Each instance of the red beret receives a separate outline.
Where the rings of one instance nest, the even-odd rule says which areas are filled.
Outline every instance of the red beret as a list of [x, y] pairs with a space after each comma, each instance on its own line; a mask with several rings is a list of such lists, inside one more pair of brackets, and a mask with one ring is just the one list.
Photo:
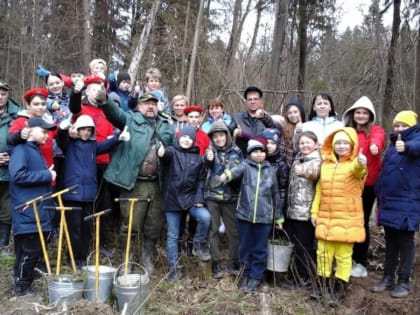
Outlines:
[[26, 91], [23, 96], [26, 102], [29, 102], [29, 98], [30, 98], [35, 95], [44, 96], [42, 97], [47, 98], [48, 96], [48, 91], [44, 88], [33, 88], [31, 89]]
[[86, 77], [84, 84], [85, 82], [85, 86], [89, 86], [88, 85], [93, 83], [100, 84], [105, 84], [105, 80], [99, 77], [88, 77], [87, 79]]
[[183, 111], [185, 115], [187, 115], [191, 112], [196, 111], [200, 113], [204, 112], [203, 111], [203, 108], [201, 106], [195, 105], [191, 105], [186, 107], [185, 107]]

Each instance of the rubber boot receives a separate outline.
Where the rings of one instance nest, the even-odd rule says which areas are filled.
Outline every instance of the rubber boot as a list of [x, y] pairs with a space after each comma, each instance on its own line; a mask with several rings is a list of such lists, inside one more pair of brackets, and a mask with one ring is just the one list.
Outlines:
[[213, 261], [212, 264], [212, 278], [215, 279], [221, 279], [223, 276], [223, 271], [221, 267], [221, 265], [219, 261]]
[[0, 254], [3, 256], [10, 256], [11, 254], [8, 247], [10, 238], [11, 226], [11, 224], [0, 222]]
[[232, 260], [230, 261], [229, 261], [227, 269], [229, 274], [236, 276], [239, 274], [240, 270], [240, 264], [238, 260]]
[[330, 306], [335, 307], [339, 305], [339, 304], [343, 299], [345, 295], [346, 282], [340, 279], [336, 278], [333, 280], [331, 280], [330, 287]]
[[156, 241], [154, 240], [148, 239], [144, 239], [142, 246], [141, 264], [148, 272], [150, 274], [153, 272], [154, 268], [152, 260], [154, 250]]
[[194, 256], [198, 256], [201, 261], [205, 262], [210, 260], [211, 258], [211, 256], [209, 252], [209, 249], [206, 242], [198, 242], [194, 241], [193, 248], [192, 252]]
[[310, 298], [319, 300], [320, 299], [328, 292], [329, 282], [329, 278], [327, 278], [319, 276], [317, 281], [314, 282], [313, 285], [312, 291], [310, 295]]

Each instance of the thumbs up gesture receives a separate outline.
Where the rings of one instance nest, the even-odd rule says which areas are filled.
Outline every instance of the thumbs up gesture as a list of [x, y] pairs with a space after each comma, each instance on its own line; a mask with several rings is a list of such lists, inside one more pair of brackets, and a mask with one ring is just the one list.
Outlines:
[[52, 164], [48, 169], [48, 170], [50, 173], [52, 177], [52, 181], [55, 181], [57, 174], [56, 176], [56, 171], [54, 169], [54, 164]]
[[206, 149], [206, 159], [211, 162], [214, 160], [215, 156], [211, 145]]
[[367, 159], [365, 155], [363, 153], [361, 148], [360, 150], [357, 158], [360, 165], [361, 164], [363, 166], [367, 166]]
[[376, 144], [372, 143], [371, 144], [369, 148], [370, 151], [372, 155], [377, 155], [379, 152], [378, 146]]
[[28, 139], [30, 135], [31, 129], [28, 125], [27, 121], [26, 120], [24, 127], [20, 132], [21, 139], [26, 140]]
[[118, 138], [120, 141], [127, 142], [130, 140], [130, 134], [127, 130], [127, 125], [126, 125], [123, 130], [120, 134]]
[[165, 153], [165, 148], [162, 142], [159, 142], [160, 145], [158, 150], [157, 153], [159, 157], [163, 157]]
[[140, 81], [136, 81], [135, 84], [134, 89], [134, 93], [138, 94], [137, 95], [141, 92], [141, 88]]
[[304, 171], [303, 166], [299, 160], [297, 160], [295, 164], [295, 175], [299, 176], [303, 175]]
[[402, 141], [401, 134], [398, 134], [397, 139], [397, 141], [395, 143], [395, 147], [397, 152], [401, 152], [400, 153], [405, 151], [405, 143], [406, 142]]
[[84, 86], [84, 81], [79, 79], [79, 80], [76, 81], [74, 85], [74, 93], [80, 93], [82, 90]]

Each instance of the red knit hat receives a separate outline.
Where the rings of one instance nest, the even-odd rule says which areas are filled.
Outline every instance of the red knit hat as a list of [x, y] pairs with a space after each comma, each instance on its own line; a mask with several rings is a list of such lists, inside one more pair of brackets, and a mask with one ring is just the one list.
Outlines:
[[204, 112], [203, 111], [203, 108], [201, 106], [197, 105], [190, 105], [186, 107], [185, 107], [183, 111], [185, 115], [187, 115], [191, 112], [196, 111], [200, 113]]
[[24, 96], [23, 96], [26, 102], [29, 102], [29, 100], [32, 96], [37, 95], [42, 96], [45, 98], [49, 97], [48, 96], [48, 91], [44, 88], [34, 88], [27, 90], [24, 94]]
[[88, 77], [87, 79], [86, 77], [84, 84], [85, 82], [85, 86], [89, 86], [88, 85], [93, 83], [100, 84], [105, 84], [105, 80], [99, 77]]

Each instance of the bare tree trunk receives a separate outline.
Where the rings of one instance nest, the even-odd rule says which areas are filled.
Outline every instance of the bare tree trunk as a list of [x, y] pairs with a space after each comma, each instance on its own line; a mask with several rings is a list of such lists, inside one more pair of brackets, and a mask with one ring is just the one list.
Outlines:
[[151, 10], [147, 18], [147, 20], [143, 28], [142, 32], [140, 36], [130, 64], [128, 70], [129, 75], [133, 78], [136, 78], [139, 69], [140, 63], [146, 47], [151, 30], [155, 22], [157, 13], [160, 6], [161, 0], [154, 0]]
[[184, 31], [182, 47], [181, 56], [181, 77], [179, 85], [179, 90], [183, 90], [185, 85], [185, 81], [186, 63], [186, 49], [188, 37], [188, 33], [190, 14], [190, 1], [188, 1], [187, 8], [186, 16], [184, 26]]
[[419, 27], [418, 32], [416, 50], [416, 58], [415, 83], [414, 90], [415, 88], [414, 95], [414, 109], [419, 115], [420, 113], [420, 17], [419, 20], [419, 24], [418, 22]]
[[[271, 90], [276, 91], [279, 87], [281, 59], [281, 58], [284, 45], [287, 27], [288, 17], [289, 0], [276, 0], [276, 11], [272, 47], [271, 61], [271, 65], [269, 68], [268, 79], [268, 84]], [[275, 96], [265, 100], [268, 103], [274, 103]]]
[[248, 56], [250, 56], [255, 48], [256, 44], [257, 35], [258, 35], [260, 21], [261, 19], [261, 15], [264, 8], [264, 0], [259, 0], [256, 5], [257, 15], [255, 26], [254, 30], [253, 35], [248, 53]]
[[189, 100], [191, 100], [191, 96], [192, 84], [194, 81], [195, 62], [196, 60], [197, 52], [199, 41], [200, 29], [203, 12], [204, 2], [204, 0], [200, 0], [200, 5], [196, 22], [194, 38], [190, 64], [186, 92], [185, 94]]
[[388, 62], [386, 75], [386, 79], [383, 105], [384, 103], [384, 118], [387, 122], [391, 120], [394, 111], [392, 109], [393, 99], [394, 93], [393, 89], [395, 77], [395, 53], [398, 43], [399, 34], [401, 19], [400, 14], [400, 10], [401, 0], [394, 0], [393, 7], [393, 15], [392, 32], [390, 46], [388, 52]]
[[86, 68], [87, 67], [91, 59], [92, 47], [92, 40], [91, 38], [92, 26], [90, 17], [91, 13], [91, 5], [90, 0], [83, 0], [83, 21], [84, 19], [83, 28], [83, 60], [83, 64]]
[[[306, 69], [307, 47], [307, 29], [308, 23], [307, 0], [299, 0], [299, 6], [298, 10], [299, 20], [298, 36], [299, 44], [299, 61], [298, 70], [297, 87], [298, 91], [303, 91], [305, 87], [306, 75]], [[301, 94], [301, 98], [304, 96], [300, 93]]]

